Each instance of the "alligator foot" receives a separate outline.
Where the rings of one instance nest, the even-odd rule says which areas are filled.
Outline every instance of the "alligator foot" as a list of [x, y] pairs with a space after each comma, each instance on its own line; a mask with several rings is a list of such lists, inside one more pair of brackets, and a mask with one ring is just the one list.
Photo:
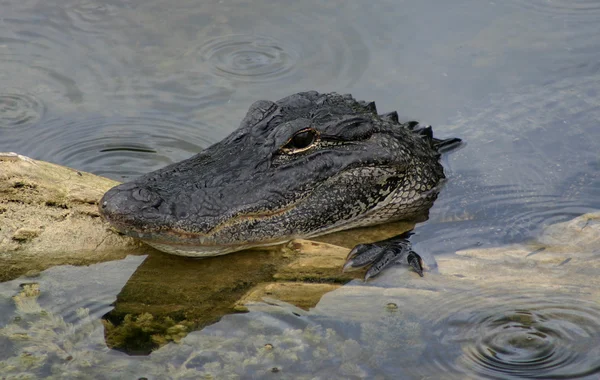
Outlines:
[[423, 278], [423, 260], [418, 254], [414, 252], [408, 238], [413, 233], [407, 232], [403, 234], [393, 238], [369, 244], [360, 244], [353, 248], [348, 255], [343, 270], [344, 271], [370, 266], [365, 275], [364, 281], [379, 274], [386, 268], [395, 264], [408, 264]]

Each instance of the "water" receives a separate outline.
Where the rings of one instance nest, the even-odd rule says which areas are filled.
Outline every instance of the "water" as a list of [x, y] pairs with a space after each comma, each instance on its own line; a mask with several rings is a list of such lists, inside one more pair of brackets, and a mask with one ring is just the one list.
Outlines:
[[[415, 249], [441, 258], [463, 248], [490, 247], [527, 240], [537, 236], [544, 227], [600, 208], [600, 6], [594, 0], [424, 1], [262, 1], [66, 0], [0, 0], [0, 151], [11, 151], [124, 181], [197, 153], [235, 130], [251, 102], [261, 99], [275, 100], [301, 90], [348, 92], [360, 99], [375, 100], [381, 112], [398, 110], [401, 118], [431, 123], [439, 136], [459, 136], [468, 143], [462, 150], [443, 158], [449, 178], [426, 223], [419, 225], [413, 238]], [[265, 342], [251, 345], [225, 340], [226, 336], [254, 338], [257, 333], [287, 342], [310, 357], [329, 350], [335, 354], [313, 370], [324, 376], [389, 376], [400, 373], [413, 377], [443, 373], [493, 378], [525, 377], [558, 378], [598, 376], [597, 343], [600, 333], [598, 304], [580, 294], [499, 287], [490, 290], [452, 293], [405, 317], [422, 333], [410, 355], [399, 361], [382, 337], [405, 327], [390, 322], [388, 311], [380, 310], [386, 328], [373, 335], [361, 333], [368, 322], [342, 321], [342, 316], [308, 317], [308, 322], [272, 310], [233, 317], [193, 335], [183, 348], [170, 347], [164, 352], [218, 346], [230, 356], [214, 351], [203, 358], [179, 362], [218, 366], [224, 374], [233, 371], [235, 352], [255, 352], [256, 377], [284, 362], [263, 351]], [[74, 324], [80, 317], [75, 304], [49, 310]], [[94, 296], [99, 306], [86, 306], [96, 320], [108, 307], [102, 296]], [[166, 373], [168, 368], [146, 364], [128, 374]], [[290, 368], [301, 373], [302, 364], [277, 367], [283, 377]], [[335, 357], [344, 358], [338, 372], [329, 372]], [[116, 353], [97, 357], [105, 366]], [[6, 295], [19, 290], [6, 282]], [[8, 297], [1, 310], [15, 308]], [[420, 363], [421, 372], [409, 370], [414, 362]], [[120, 355], [121, 370], [131, 364]], [[436, 304], [422, 322], [419, 316]], [[258, 320], [268, 334], [255, 329]], [[169, 354], [155, 353], [169, 363]], [[332, 346], [321, 343], [329, 336]]]
[[[600, 310], [596, 302], [588, 302], [560, 294], [547, 298], [543, 292], [535, 292], [512, 289], [506, 292], [482, 292], [472, 291], [452, 296], [434, 308], [428, 317], [434, 321], [430, 333], [435, 343], [425, 352], [423, 366], [435, 366], [431, 373], [473, 373], [485, 378], [504, 378], [508, 377], [529, 378], [576, 378], [597, 373], [600, 369], [598, 341], [600, 337]], [[457, 358], [447, 352], [460, 352]]]
[[282, 48], [280, 42], [270, 38], [251, 35], [237, 34], [239, 35], [226, 35], [210, 40], [198, 50], [198, 56], [210, 66], [212, 74], [228, 78], [232, 78], [242, 81], [255, 81], [259, 82], [268, 81], [270, 77], [275, 80], [285, 77], [293, 72], [299, 58], [298, 54], [294, 50]]

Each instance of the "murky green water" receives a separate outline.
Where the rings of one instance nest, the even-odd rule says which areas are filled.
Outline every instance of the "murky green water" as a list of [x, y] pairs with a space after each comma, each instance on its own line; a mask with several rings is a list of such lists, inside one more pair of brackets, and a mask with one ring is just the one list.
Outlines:
[[[444, 159], [449, 180], [430, 213], [430, 219], [416, 228], [413, 243], [430, 264], [463, 248], [490, 247], [532, 239], [548, 224], [564, 221], [600, 207], [600, 5], [594, 0], [422, 1], [276, 1], [0, 0], [0, 151], [12, 151], [123, 181], [185, 158], [218, 141], [235, 129], [253, 100], [274, 100], [302, 90], [334, 91], [377, 102], [380, 112], [397, 110], [402, 118], [431, 123], [439, 136], [461, 136], [467, 143], [466, 147]], [[420, 290], [440, 294], [423, 297], [422, 304], [403, 294], [408, 274], [400, 270], [369, 284], [386, 291], [373, 293], [371, 302], [355, 302], [347, 286], [326, 296], [313, 312], [302, 314], [288, 307], [263, 306], [247, 314], [228, 317], [146, 357], [131, 357], [106, 347], [101, 319], [143, 259], [139, 257], [82, 268], [54, 268], [36, 276], [0, 284], [1, 372], [61, 377], [194, 378], [211, 373], [215, 378], [268, 378], [365, 378], [480, 377], [597, 378], [599, 370], [600, 306], [578, 280], [570, 287], [534, 291], [498, 285], [488, 289], [443, 288], [423, 282]], [[17, 310], [14, 297], [30, 281], [40, 285], [40, 295], [26, 298], [25, 309]]]

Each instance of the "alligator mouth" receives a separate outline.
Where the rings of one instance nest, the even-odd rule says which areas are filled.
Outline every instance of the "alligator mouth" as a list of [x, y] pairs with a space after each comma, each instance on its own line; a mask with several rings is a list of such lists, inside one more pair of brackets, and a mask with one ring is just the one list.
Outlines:
[[[292, 231], [285, 228], [278, 233], [269, 224], [276, 226], [285, 223], [286, 216], [292, 214], [305, 203], [314, 201], [323, 185], [337, 180], [341, 175], [346, 175], [348, 171], [342, 171], [304, 194], [300, 197], [278, 208], [247, 211], [238, 213], [226, 218], [208, 220], [207, 227], [202, 228], [192, 220], [178, 219], [171, 214], [162, 214], [154, 205], [165, 205], [142, 191], [153, 203], [143, 203], [141, 208], [133, 209], [131, 198], [125, 193], [122, 197], [106, 198], [100, 208], [101, 214], [120, 231], [126, 235], [136, 238], [162, 251], [183, 256], [202, 257], [221, 255], [249, 248], [281, 244], [296, 238], [308, 238], [360, 226], [369, 225], [369, 217], [380, 208], [385, 207], [392, 197], [380, 200], [376, 207], [364, 212], [360, 218], [342, 219], [330, 225], [322, 226], [311, 231]], [[122, 191], [126, 193], [131, 189], [126, 188]], [[360, 170], [363, 168], [353, 168], [349, 170]], [[252, 233], [255, 229], [263, 232]]]
[[[241, 250], [259, 247], [272, 246], [286, 243], [295, 238], [294, 236], [286, 237], [280, 237], [267, 240], [263, 240], [252, 242], [248, 241], [232, 242], [220, 242], [214, 238], [215, 229], [207, 233], [193, 232], [171, 229], [167, 229], [164, 227], [141, 229], [135, 228], [126, 223], [116, 221], [113, 218], [107, 217], [110, 223], [122, 233], [128, 236], [138, 239], [151, 246], [161, 251], [177, 255], [191, 257], [207, 257], [223, 255]], [[217, 226], [221, 230], [226, 228], [225, 223], [230, 227], [235, 224], [231, 219]], [[263, 213], [264, 217], [278, 215], [275, 213]], [[235, 219], [239, 224], [242, 220], [241, 215]], [[258, 218], [258, 214], [252, 216]]]
[[[227, 235], [227, 229], [234, 229], [239, 225], [250, 224], [275, 218], [290, 212], [311, 195], [307, 195], [284, 206], [273, 210], [263, 210], [237, 214], [216, 224], [206, 231], [192, 231], [179, 227], [177, 221], [173, 224], [162, 222], [161, 218], [157, 215], [155, 224], [140, 221], [125, 214], [107, 212], [105, 207], [100, 206], [100, 214], [119, 231], [128, 236], [136, 238], [164, 252], [186, 256], [200, 257], [221, 255], [249, 248], [276, 245], [290, 241], [296, 236], [278, 236], [271, 239], [267, 239], [240, 241], [224, 239], [217, 235]], [[149, 218], [146, 213], [145, 218]]]

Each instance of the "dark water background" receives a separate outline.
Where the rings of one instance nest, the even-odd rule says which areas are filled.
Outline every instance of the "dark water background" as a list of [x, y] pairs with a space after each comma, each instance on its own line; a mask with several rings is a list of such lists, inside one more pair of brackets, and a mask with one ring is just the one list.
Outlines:
[[312, 89], [324, 92], [352, 93], [356, 98], [375, 101], [380, 112], [398, 110], [400, 117], [433, 125], [437, 136], [458, 136], [468, 142], [463, 149], [444, 158], [449, 180], [431, 212], [429, 221], [419, 226], [413, 239], [418, 250], [444, 255], [461, 248], [527, 241], [548, 224], [567, 220], [600, 207], [600, 3], [592, 0], [421, 1], [273, 1], [109, 0], [0, 0], [0, 151], [10, 151], [124, 181], [195, 154], [229, 134], [238, 124], [250, 104], [257, 99], [275, 100], [295, 92]]

